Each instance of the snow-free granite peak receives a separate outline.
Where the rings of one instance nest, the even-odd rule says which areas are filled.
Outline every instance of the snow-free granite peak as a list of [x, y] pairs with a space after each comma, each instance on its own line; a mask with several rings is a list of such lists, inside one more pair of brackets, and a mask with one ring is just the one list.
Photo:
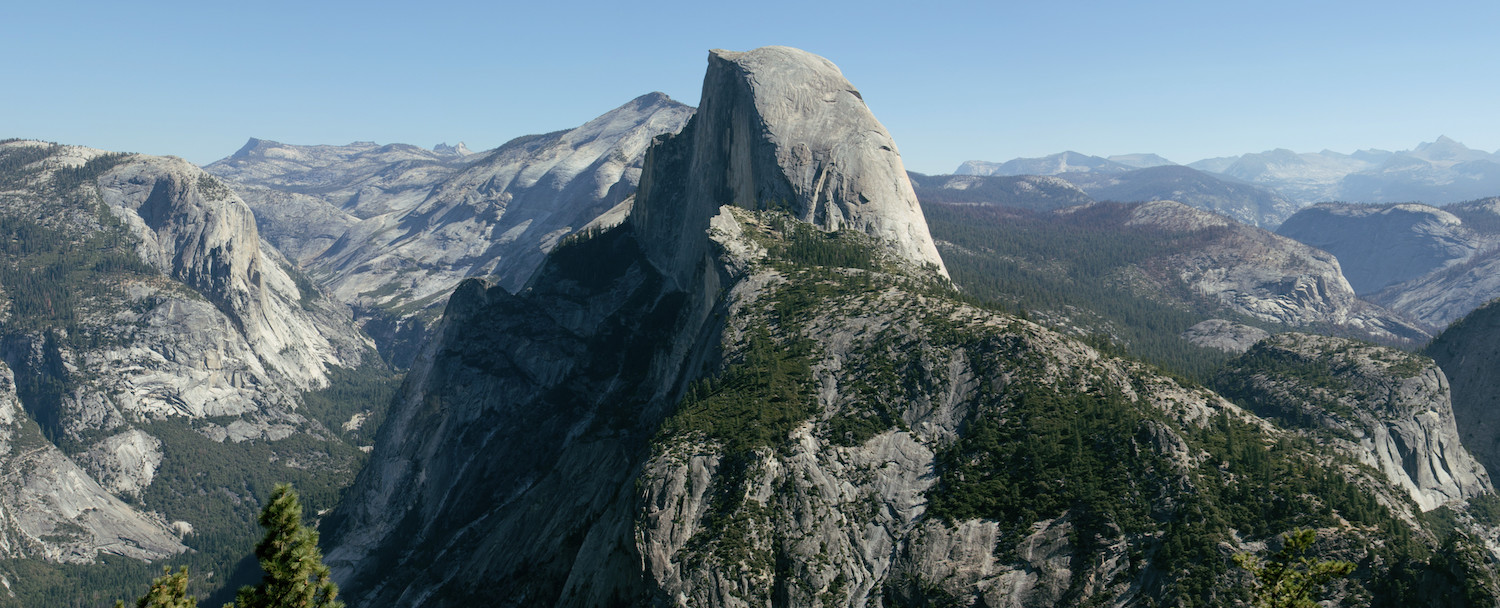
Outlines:
[[682, 237], [702, 231], [723, 203], [750, 209], [782, 208], [825, 231], [852, 229], [873, 236], [898, 256], [917, 265], [932, 265], [941, 276], [947, 276], [894, 141], [866, 106], [861, 95], [829, 60], [795, 48], [772, 46], [746, 52], [710, 51], [698, 115], [679, 133], [662, 139], [649, 153], [631, 219], [657, 268], [681, 283], [703, 254], [704, 239]]

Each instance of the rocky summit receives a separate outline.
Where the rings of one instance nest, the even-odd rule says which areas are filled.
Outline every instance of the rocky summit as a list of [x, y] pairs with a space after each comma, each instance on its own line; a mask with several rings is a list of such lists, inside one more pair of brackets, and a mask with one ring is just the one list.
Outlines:
[[[353, 606], [593, 606], [1230, 605], [1250, 602], [1250, 586], [1232, 556], [1269, 553], [1288, 529], [1315, 528], [1318, 553], [1360, 565], [1333, 593], [1351, 604], [1409, 605], [1421, 598], [1496, 597], [1496, 569], [1482, 553], [1496, 534], [1486, 514], [1496, 504], [1486, 473], [1455, 440], [1443, 373], [1422, 357], [1358, 342], [1292, 334], [1259, 340], [1207, 388], [1082, 343], [1015, 314], [967, 302], [949, 281], [892, 142], [832, 63], [802, 51], [772, 46], [747, 52], [711, 51], [699, 110], [681, 131], [653, 140], [628, 220], [559, 242], [520, 291], [469, 279], [457, 287], [381, 430], [368, 464], [326, 523], [329, 562]], [[1126, 223], [1182, 231], [1223, 230], [1228, 219], [1159, 203], [1114, 208]], [[1308, 279], [1278, 311], [1293, 314], [1335, 293], [1327, 281]], [[1206, 257], [1192, 284], [1222, 283]]]

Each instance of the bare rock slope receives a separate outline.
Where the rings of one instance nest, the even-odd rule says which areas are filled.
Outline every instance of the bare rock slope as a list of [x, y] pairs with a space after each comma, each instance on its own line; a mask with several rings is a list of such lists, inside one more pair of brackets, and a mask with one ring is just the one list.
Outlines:
[[1465, 227], [1460, 219], [1452, 214], [1430, 206], [1414, 204], [1385, 205], [1319, 204], [1300, 211], [1277, 229], [1277, 233], [1337, 256], [1351, 285], [1361, 295], [1374, 293], [1392, 285], [1408, 281], [1463, 262], [1491, 246], [1491, 239]]

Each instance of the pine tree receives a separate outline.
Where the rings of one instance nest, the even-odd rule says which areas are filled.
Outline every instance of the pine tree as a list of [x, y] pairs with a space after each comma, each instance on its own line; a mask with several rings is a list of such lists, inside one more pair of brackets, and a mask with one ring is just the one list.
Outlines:
[[240, 589], [232, 606], [236, 608], [342, 608], [344, 604], [336, 600], [338, 588], [330, 579], [330, 569], [322, 563], [322, 555], [317, 545], [319, 533], [301, 524], [302, 507], [297, 494], [289, 485], [281, 484], [276, 487], [259, 518], [260, 524], [267, 529], [266, 535], [254, 550], [264, 572], [262, 583], [253, 587], [247, 586]]
[[1311, 598], [1320, 594], [1326, 584], [1352, 573], [1356, 566], [1352, 562], [1337, 560], [1319, 560], [1304, 555], [1316, 540], [1316, 531], [1312, 529], [1300, 529], [1283, 534], [1283, 547], [1265, 564], [1249, 553], [1235, 554], [1234, 561], [1255, 576], [1255, 584], [1253, 605], [1257, 608], [1315, 608], [1319, 605]]
[[[140, 598], [135, 604], [136, 608], [196, 608], [198, 598], [188, 595], [186, 590], [188, 582], [187, 567], [183, 566], [177, 573], [171, 573], [170, 568], [163, 566], [163, 576], [153, 580], [151, 586], [146, 595]], [[124, 608], [124, 602], [116, 600], [116, 608]]]

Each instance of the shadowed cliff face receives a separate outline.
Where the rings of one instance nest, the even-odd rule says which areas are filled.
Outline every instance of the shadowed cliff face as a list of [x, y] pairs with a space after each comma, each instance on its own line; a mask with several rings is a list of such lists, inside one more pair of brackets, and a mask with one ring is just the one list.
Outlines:
[[703, 355], [697, 328], [709, 320], [701, 297], [665, 289], [661, 275], [643, 261], [634, 239], [622, 228], [554, 254], [533, 289], [518, 296], [472, 281], [460, 285], [450, 302], [437, 338], [412, 369], [402, 400], [383, 428], [373, 457], [335, 518], [335, 547], [327, 556], [358, 605], [465, 605], [492, 596], [494, 584], [504, 585], [514, 606], [555, 604], [569, 576], [600, 576], [603, 595], [639, 593], [639, 578], [616, 574], [629, 568], [630, 478], [686, 367]]
[[1492, 471], [1500, 467], [1500, 381], [1500, 309], [1500, 302], [1492, 301], [1457, 321], [1429, 344], [1425, 350], [1445, 372], [1452, 385], [1452, 405], [1462, 441], [1481, 463]]

